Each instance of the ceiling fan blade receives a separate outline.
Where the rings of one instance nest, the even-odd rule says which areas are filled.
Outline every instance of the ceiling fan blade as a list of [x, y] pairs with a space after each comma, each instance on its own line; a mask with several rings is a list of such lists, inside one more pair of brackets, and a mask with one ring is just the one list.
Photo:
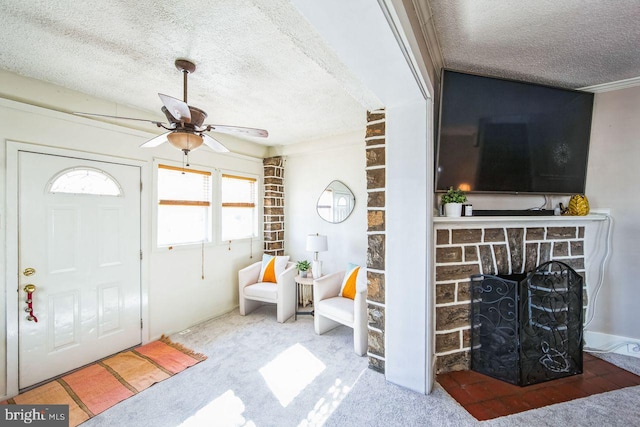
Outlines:
[[168, 141], [167, 139], [167, 135], [172, 132], [167, 132], [163, 134], [153, 138], [139, 146], [142, 148], [151, 148], [156, 147]]
[[164, 124], [161, 122], [145, 119], [127, 117], [107, 115], [101, 114], [92, 113], [78, 112], [73, 112], [74, 116], [75, 115], [90, 117], [94, 116], [98, 117], [102, 117], [118, 119], [129, 120], [141, 121], [145, 122], [152, 123], [160, 127]]
[[268, 137], [268, 131], [261, 129], [242, 127], [222, 125], [204, 125], [207, 129], [207, 131], [213, 131], [222, 133], [233, 134], [238, 134], [246, 136], [261, 137]]
[[201, 135], [203, 139], [203, 143], [213, 150], [213, 151], [220, 152], [229, 152], [229, 150], [218, 141], [216, 140], [212, 137], [208, 135], [203, 133]]
[[171, 114], [176, 120], [189, 123], [191, 120], [191, 115], [189, 107], [186, 102], [170, 96], [158, 93], [159, 96], [164, 105]]

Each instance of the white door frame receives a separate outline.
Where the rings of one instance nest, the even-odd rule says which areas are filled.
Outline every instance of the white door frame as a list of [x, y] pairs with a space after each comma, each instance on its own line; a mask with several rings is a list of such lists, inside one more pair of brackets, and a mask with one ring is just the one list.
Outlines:
[[144, 255], [141, 264], [141, 315], [143, 322], [141, 337], [143, 343], [149, 342], [148, 278], [150, 250], [149, 243], [149, 226], [142, 222], [142, 218], [150, 218], [149, 207], [150, 187], [147, 182], [149, 162], [52, 147], [18, 142], [8, 140], [6, 144], [6, 207], [6, 262], [6, 314], [7, 396], [17, 395], [19, 391], [18, 359], [19, 355], [19, 335], [18, 320], [20, 303], [18, 290], [19, 266], [18, 235], [18, 217], [19, 213], [18, 196], [19, 189], [18, 182], [19, 163], [17, 154], [21, 151], [70, 157], [140, 167], [141, 171], [142, 192], [140, 196], [141, 246]]

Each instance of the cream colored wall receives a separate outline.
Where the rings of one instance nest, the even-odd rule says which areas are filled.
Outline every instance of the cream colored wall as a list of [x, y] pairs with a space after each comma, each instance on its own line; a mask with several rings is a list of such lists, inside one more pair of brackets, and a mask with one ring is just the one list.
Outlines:
[[602, 288], [596, 301], [594, 321], [588, 330], [606, 334], [640, 340], [640, 332], [638, 314], [640, 307], [640, 281], [638, 271], [638, 262], [640, 258], [640, 200], [638, 193], [640, 150], [640, 86], [614, 91], [595, 94], [595, 101], [587, 178], [586, 193], [592, 207], [610, 208], [612, 222], [611, 250]]
[[[147, 237], [141, 244], [146, 250], [143, 266], [143, 287], [148, 290], [148, 300], [143, 301], [148, 311], [145, 340], [176, 332], [200, 322], [227, 312], [237, 306], [237, 270], [261, 258], [262, 239], [253, 240], [252, 249], [248, 240], [233, 241], [230, 246], [226, 243], [206, 245], [204, 253], [204, 281], [202, 277], [202, 254], [200, 246], [170, 250], [153, 248], [151, 240], [153, 233], [153, 158], [181, 161], [181, 153], [167, 145], [152, 149], [140, 149], [139, 145], [155, 135], [150, 133], [79, 117], [55, 110], [109, 111], [111, 115], [117, 110], [138, 117], [145, 112], [138, 112], [48, 84], [2, 72], [0, 76], [0, 170], [0, 187], [4, 195], [7, 181], [6, 149], [7, 141], [31, 144], [36, 148], [42, 146], [74, 150], [80, 153], [105, 155], [138, 161], [145, 165], [147, 187], [143, 193], [143, 211], [148, 213], [142, 220], [143, 234]], [[247, 143], [228, 140], [224, 142], [234, 151], [239, 150], [253, 155], [217, 154], [202, 148], [191, 155], [192, 164], [262, 176], [262, 158], [265, 148]], [[17, 212], [17, 206], [7, 204], [5, 196], [0, 200], [0, 261], [1, 281], [0, 306], [5, 314], [6, 303], [17, 304], [15, 289], [7, 289], [7, 282], [16, 283], [15, 276], [6, 276], [4, 272], [17, 272], [17, 265], [7, 265], [7, 253], [15, 253], [17, 247], [8, 247], [6, 215]], [[0, 321], [0, 399], [5, 395], [7, 374], [7, 354], [13, 355], [9, 358], [9, 370], [16, 369], [12, 364], [17, 354], [17, 340], [9, 339], [8, 349], [6, 332], [16, 320], [1, 316]], [[29, 97], [33, 97], [32, 103], [40, 106], [29, 105]]]
[[[294, 260], [313, 260], [313, 254], [305, 251], [306, 235], [316, 233], [327, 235], [329, 251], [318, 254], [323, 263], [323, 274], [344, 270], [349, 262], [366, 266], [367, 238], [367, 224], [365, 158], [364, 128], [360, 133], [339, 136], [325, 140], [298, 144], [283, 149], [281, 153], [285, 158], [285, 244], [286, 252]], [[355, 207], [353, 212], [343, 223], [331, 224], [320, 218], [316, 211], [316, 202], [328, 184], [334, 180], [342, 181], [355, 194]]]

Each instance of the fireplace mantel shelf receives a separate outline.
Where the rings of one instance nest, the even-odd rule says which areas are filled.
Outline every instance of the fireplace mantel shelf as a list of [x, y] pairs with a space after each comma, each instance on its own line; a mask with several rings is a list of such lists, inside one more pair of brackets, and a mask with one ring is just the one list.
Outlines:
[[593, 213], [585, 216], [482, 216], [460, 217], [433, 217], [434, 223], [463, 225], [467, 224], [484, 223], [529, 223], [533, 222], [540, 223], [570, 223], [583, 222], [602, 221], [607, 218], [607, 214], [597, 213]]

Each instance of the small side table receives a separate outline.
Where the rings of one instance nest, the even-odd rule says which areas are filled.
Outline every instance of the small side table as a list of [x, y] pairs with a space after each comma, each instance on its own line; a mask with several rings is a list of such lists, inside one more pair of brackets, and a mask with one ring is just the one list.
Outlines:
[[296, 288], [296, 307], [294, 316], [294, 320], [297, 320], [297, 315], [314, 315], [314, 311], [298, 311], [301, 304], [306, 308], [307, 304], [312, 305], [313, 303], [313, 282], [314, 280], [312, 276], [309, 276], [304, 278], [299, 275], [295, 276]]

